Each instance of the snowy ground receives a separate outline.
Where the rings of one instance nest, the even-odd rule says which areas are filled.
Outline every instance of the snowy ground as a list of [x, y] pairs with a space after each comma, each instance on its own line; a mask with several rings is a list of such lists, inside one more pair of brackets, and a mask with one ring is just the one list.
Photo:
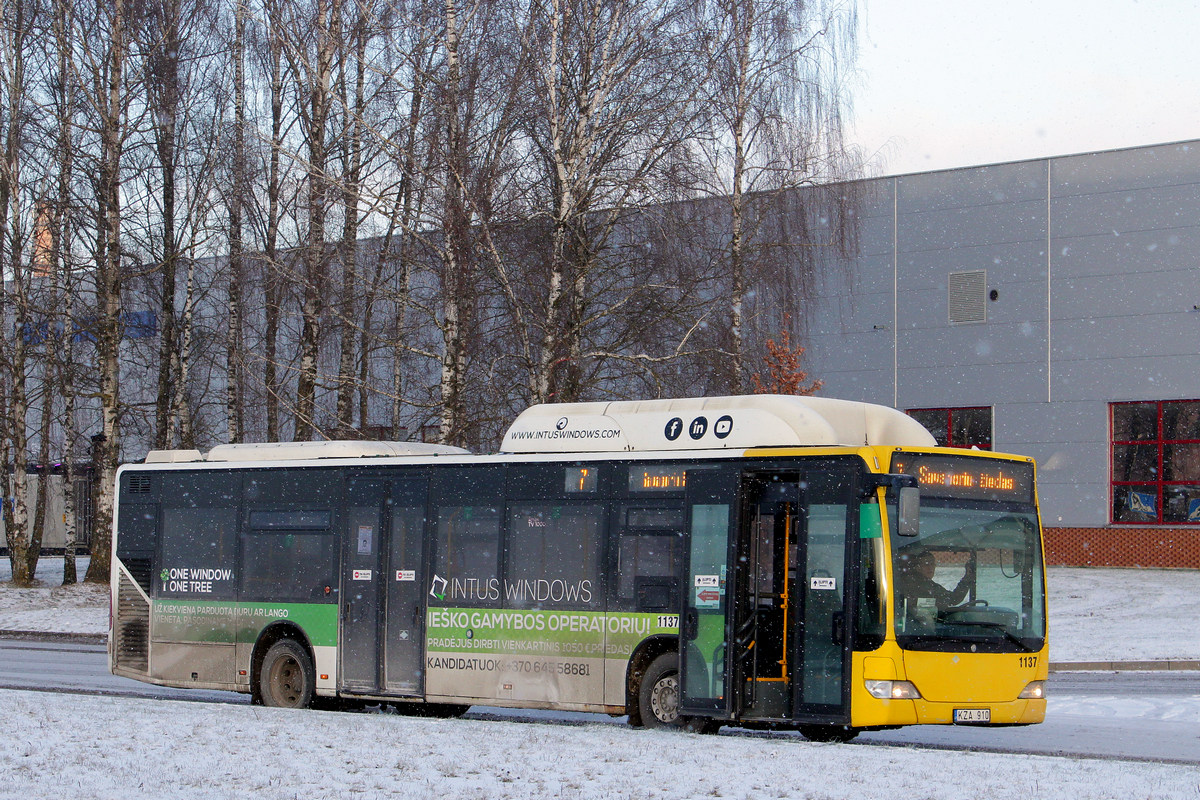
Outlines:
[[[1200, 660], [1200, 570], [1172, 570], [1052, 568], [1048, 576], [1052, 662], [1146, 660]], [[103, 587], [83, 585], [61, 588], [62, 558], [50, 558], [40, 561], [38, 575], [45, 586], [19, 590], [3, 583], [10, 580], [8, 559], [0, 559], [0, 630], [44, 631], [78, 633], [106, 633], [108, 620], [108, 594]], [[79, 575], [85, 572], [87, 561], [80, 560]]]
[[[699, 735], [666, 731], [641, 731], [600, 721], [582, 724], [419, 719], [387, 714], [345, 714], [0, 690], [0, 800], [39, 800], [79, 795], [95, 798], [280, 798], [390, 797], [489, 798], [795, 798], [799, 800], [986, 797], [991, 799], [1045, 797], [1200, 800], [1200, 768], [1084, 759], [815, 744], [784, 735]], [[1056, 569], [1049, 573], [1053, 660], [1200, 659], [1200, 572]], [[58, 587], [62, 560], [48, 559], [38, 571], [46, 586], [20, 591], [8, 584], [7, 561], [0, 568], [0, 629], [100, 633], [107, 627], [107, 594], [97, 587]], [[1200, 725], [1200, 698], [1052, 697], [1048, 713], [1167, 719]]]
[[897, 748], [811, 744], [792, 737], [745, 734], [711, 736], [665, 731], [645, 731], [604, 723], [576, 725], [460, 720], [435, 721], [397, 716], [302, 712], [252, 707], [0, 691], [0, 799], [22, 800], [82, 796], [98, 799], [148, 797], [164, 800], [187, 798], [385, 798], [637, 798], [770, 798], [872, 800], [882, 797], [960, 800], [965, 797], [1026, 800], [1045, 797], [1194, 800], [1200, 796], [1200, 769], [1180, 766]]

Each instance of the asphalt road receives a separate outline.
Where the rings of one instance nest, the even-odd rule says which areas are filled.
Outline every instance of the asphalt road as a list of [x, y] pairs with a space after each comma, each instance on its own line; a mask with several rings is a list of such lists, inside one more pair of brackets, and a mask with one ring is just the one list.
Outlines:
[[[1015, 728], [984, 728], [957, 726], [916, 726], [894, 731], [862, 733], [853, 745], [912, 746], [981, 751], [1200, 764], [1200, 728], [1191, 714], [1172, 720], [1171, 709], [1200, 707], [1200, 672], [1141, 672], [1133, 673], [1052, 673], [1048, 688], [1050, 704], [1047, 722], [1040, 725]], [[249, 703], [249, 696], [229, 692], [169, 689], [114, 676], [107, 671], [106, 650], [102, 644], [0, 639], [0, 688], [66, 692], [172, 700]], [[468, 717], [571, 723], [613, 723], [612, 718], [602, 715], [485, 708], [475, 707]], [[753, 733], [736, 729], [723, 731], [722, 735], [788, 737], [789, 733]]]

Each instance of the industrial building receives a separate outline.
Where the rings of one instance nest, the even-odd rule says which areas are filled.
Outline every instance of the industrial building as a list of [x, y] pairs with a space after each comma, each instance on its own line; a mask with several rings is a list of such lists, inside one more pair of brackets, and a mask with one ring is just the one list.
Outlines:
[[805, 306], [805, 368], [824, 381], [824, 395], [893, 405], [918, 417], [943, 443], [1021, 453], [1036, 457], [1049, 564], [1200, 568], [1200, 140], [881, 178], [870, 181], [858, 255], [822, 272], [815, 295]]

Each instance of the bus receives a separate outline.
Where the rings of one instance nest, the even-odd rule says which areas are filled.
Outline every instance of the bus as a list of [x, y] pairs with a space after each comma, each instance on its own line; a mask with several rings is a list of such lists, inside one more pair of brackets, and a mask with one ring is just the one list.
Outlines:
[[454, 715], [474, 705], [598, 712], [627, 717], [631, 725], [712, 731], [722, 726], [796, 729], [812, 740], [846, 741], [860, 732], [917, 724], [1024, 725], [1044, 720], [1048, 646], [1043, 551], [1032, 458], [941, 447], [916, 420], [889, 407], [824, 398], [761, 395], [531, 406], [514, 420], [497, 454], [481, 455], [431, 443], [335, 442], [218, 445], [209, 451], [156, 451], [117, 472], [109, 659], [112, 673], [154, 684], [247, 692], [255, 703], [282, 707], [384, 705], [415, 714]]

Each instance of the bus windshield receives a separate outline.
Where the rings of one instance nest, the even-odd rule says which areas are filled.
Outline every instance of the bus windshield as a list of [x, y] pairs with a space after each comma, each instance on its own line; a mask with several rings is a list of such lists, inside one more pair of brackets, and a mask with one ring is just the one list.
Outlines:
[[[1045, 598], [1039, 529], [1033, 500], [1032, 465], [1004, 462], [1004, 469], [1018, 473], [1014, 481], [1029, 487], [1025, 497], [1009, 496], [997, 497], [922, 481], [919, 536], [892, 538], [892, 557], [896, 631], [898, 643], [906, 649], [925, 650], [999, 652], [1035, 652], [1043, 647], [1046, 627]], [[968, 457], [961, 459], [938, 456], [938, 474], [967, 475], [979, 460]], [[995, 460], [982, 470], [997, 469]], [[909, 463], [919, 470], [930, 465]], [[894, 503], [888, 510], [894, 520]]]

